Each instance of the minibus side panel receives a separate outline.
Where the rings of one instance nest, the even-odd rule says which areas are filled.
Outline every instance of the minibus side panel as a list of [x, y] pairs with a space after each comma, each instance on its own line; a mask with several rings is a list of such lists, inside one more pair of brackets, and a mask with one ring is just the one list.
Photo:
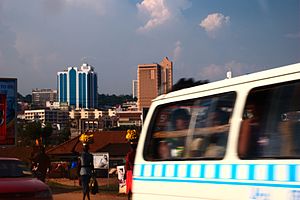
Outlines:
[[[234, 80], [231, 80], [232, 84], [225, 87], [215, 87], [216, 89], [205, 90], [205, 85], [196, 93], [195, 89], [179, 91], [170, 98], [162, 98], [152, 103], [143, 126], [137, 150], [133, 178], [133, 200], [164, 199], [177, 200], [206, 199], [239, 200], [243, 199], [290, 200], [300, 199], [300, 154], [298, 150], [299, 139], [298, 134], [294, 135], [294, 139], [289, 139], [291, 134], [300, 132], [300, 73], [293, 68], [293, 73], [286, 73], [283, 77], [277, 74], [272, 77], [268, 74], [264, 78], [264, 73], [259, 73], [260, 80], [253, 79], [235, 84]], [[228, 138], [225, 147], [224, 154], [213, 156], [201, 150], [201, 156], [195, 156], [191, 153], [194, 149], [194, 138], [207, 149], [210, 144], [206, 141], [215, 142], [216, 138], [212, 137], [211, 130], [220, 133], [225, 131], [221, 128], [226, 128]], [[164, 116], [176, 109], [187, 109], [190, 114], [188, 131], [183, 134], [183, 130], [171, 129], [172, 115]], [[214, 129], [210, 128], [209, 114], [216, 110], [230, 113], [230, 118], [226, 124], [216, 124]], [[242, 130], [247, 130], [245, 126], [247, 119], [252, 120], [251, 125], [261, 124], [259, 129], [252, 128], [250, 129], [263, 134], [247, 139], [245, 145], [241, 146], [245, 135]], [[173, 150], [168, 152], [171, 158], [161, 157], [160, 150], [154, 151], [155, 144], [164, 146], [166, 141]], [[175, 137], [180, 138], [184, 136], [188, 142], [182, 143], [188, 150], [171, 146], [170, 142], [178, 141]], [[247, 143], [256, 140], [260, 150], [254, 151], [254, 147]], [[252, 113], [250, 105], [254, 102], [258, 111]], [[260, 118], [255, 121], [253, 115], [259, 112]], [[234, 97], [233, 108], [227, 102]], [[292, 67], [298, 67], [300, 72], [300, 63]], [[243, 149], [247, 146], [247, 151]]]

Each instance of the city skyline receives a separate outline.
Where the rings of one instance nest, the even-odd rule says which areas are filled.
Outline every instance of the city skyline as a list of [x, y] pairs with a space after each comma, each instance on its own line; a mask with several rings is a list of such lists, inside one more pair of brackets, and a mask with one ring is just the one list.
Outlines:
[[254, 72], [300, 62], [300, 23], [299, 14], [300, 2], [296, 0], [285, 2], [278, 0], [259, 0], [249, 1], [229, 0], [216, 3], [209, 0], [130, 0], [125, 1], [113, 0], [54, 0], [32, 1], [0, 0], [0, 77], [12, 77], [18, 79], [18, 91], [23, 95], [31, 94], [33, 88], [56, 88], [56, 73], [62, 69], [79, 66], [85, 62], [95, 67], [95, 71], [98, 75], [98, 94], [132, 94], [132, 81], [137, 79], [137, 68], [139, 64], [152, 63], [159, 63], [162, 57], [168, 57], [173, 63], [173, 84], [181, 78], [193, 78], [197, 80], [207, 80], [211, 82], [225, 78], [227, 69], [231, 68], [233, 77]]
[[98, 87], [97, 74], [94, 70], [94, 67], [84, 63], [80, 68], [74, 67], [68, 67], [68, 69], [57, 73], [57, 96], [59, 102], [67, 102], [71, 106], [78, 108], [93, 108], [97, 107], [97, 101], [98, 95], [97, 91]]

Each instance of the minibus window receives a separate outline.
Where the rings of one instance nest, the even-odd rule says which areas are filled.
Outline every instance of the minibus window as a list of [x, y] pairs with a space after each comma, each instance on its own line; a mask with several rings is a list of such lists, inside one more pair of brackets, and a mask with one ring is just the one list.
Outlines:
[[243, 118], [240, 131], [238, 147], [238, 154], [241, 159], [281, 158], [300, 158], [300, 81], [295, 82], [291, 82], [255, 88], [250, 91], [245, 105]]
[[229, 129], [229, 123], [236, 95], [233, 91], [229, 93], [221, 94], [193, 99], [167, 104], [157, 107], [154, 113], [148, 132], [144, 149], [144, 156], [146, 160], [175, 160], [198, 159], [221, 159], [224, 157], [226, 148]]

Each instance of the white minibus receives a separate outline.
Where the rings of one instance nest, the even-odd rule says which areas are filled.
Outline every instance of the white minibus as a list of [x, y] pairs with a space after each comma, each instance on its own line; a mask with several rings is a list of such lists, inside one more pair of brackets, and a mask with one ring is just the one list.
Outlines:
[[192, 199], [235, 200], [251, 199], [260, 200], [300, 200], [300, 63], [290, 65], [188, 88], [162, 95], [153, 100], [142, 129], [137, 149], [133, 174], [133, 200], [141, 200], [165, 199], [172, 200]]

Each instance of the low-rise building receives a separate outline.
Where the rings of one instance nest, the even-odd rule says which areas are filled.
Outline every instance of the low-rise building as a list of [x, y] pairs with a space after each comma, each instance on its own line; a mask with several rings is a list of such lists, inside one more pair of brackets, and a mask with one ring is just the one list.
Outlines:
[[116, 114], [118, 118], [118, 127], [123, 126], [142, 126], [142, 121], [141, 117], [142, 113], [141, 111], [118, 111]]
[[32, 106], [35, 108], [45, 108], [46, 106], [46, 102], [48, 101], [53, 102], [57, 100], [57, 90], [49, 89], [33, 89], [32, 92]]
[[113, 127], [117, 126], [116, 117], [115, 118], [113, 112], [108, 111], [104, 111], [96, 109], [74, 109], [69, 112], [69, 113], [72, 126], [71, 133], [72, 137], [74, 137], [85, 131], [97, 131], [106, 130]]
[[138, 111], [137, 102], [133, 101], [129, 101], [131, 102], [126, 102], [122, 104], [122, 110], [127, 111]]
[[69, 115], [68, 111], [64, 110], [60, 110], [54, 109], [53, 110], [49, 109], [40, 109], [36, 110], [25, 110], [24, 113], [25, 117], [25, 121], [40, 121], [40, 122], [45, 124], [47, 123], [54, 124], [58, 124], [62, 127], [67, 126], [67, 125], [69, 122]]
[[46, 108], [51, 109], [56, 109], [65, 110], [69, 110], [69, 107], [67, 102], [59, 102], [55, 101], [55, 102], [50, 101], [46, 101]]

